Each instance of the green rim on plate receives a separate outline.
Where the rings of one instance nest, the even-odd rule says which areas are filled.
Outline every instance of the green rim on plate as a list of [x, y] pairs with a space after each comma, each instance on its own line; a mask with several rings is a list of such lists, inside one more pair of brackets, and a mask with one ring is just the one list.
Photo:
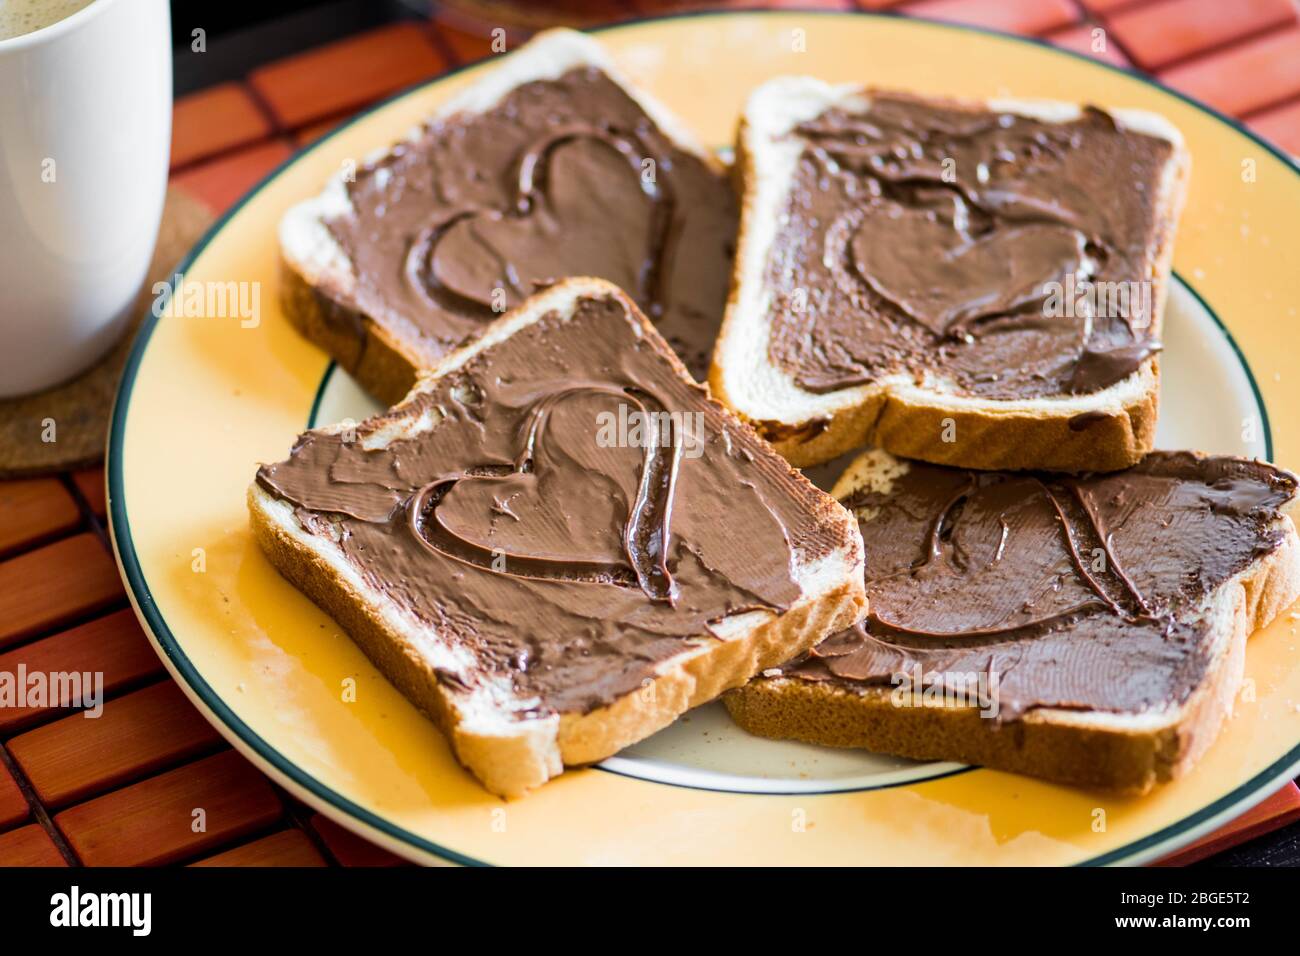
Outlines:
[[[114, 405], [106, 457], [110, 533], [134, 608], [163, 653], [172, 672], [186, 684], [226, 735], [244, 744], [264, 769], [309, 800], [350, 817], [350, 822], [421, 853], [460, 865], [488, 864], [421, 837], [361, 807], [300, 769], [239, 718], [196, 670], [157, 609], [138, 560], [124, 506], [123, 451], [125, 425], [135, 378], [158, 319], [151, 311], [145, 315], [127, 361]], [[1087, 866], [1146, 861], [1158, 849], [1169, 850], [1236, 815], [1300, 768], [1299, 743], [1278, 760], [1211, 804], [1136, 841], [1077, 864]], [[1295, 160], [1230, 117], [1145, 76], [1042, 41], [990, 29], [915, 18], [908, 20], [931, 28], [993, 36], [1043, 48], [1140, 81], [1207, 114], [1269, 152], [1300, 177], [1300, 169]], [[230, 219], [288, 167], [356, 123], [393, 102], [478, 64], [467, 64], [399, 92], [366, 109], [310, 145], [284, 160], [216, 221], [173, 272], [183, 275]], [[1246, 373], [1262, 417], [1267, 454], [1272, 457], [1273, 447], [1267, 412], [1259, 387], [1240, 347], [1212, 307], [1191, 286], [1183, 282], [1220, 327]], [[631, 19], [590, 31], [600, 34], [660, 21], [729, 15], [715, 11], [694, 11], [662, 17]], [[798, 16], [898, 18], [891, 14], [823, 10], [798, 12]], [[791, 16], [790, 11], [748, 10], [743, 15]]]

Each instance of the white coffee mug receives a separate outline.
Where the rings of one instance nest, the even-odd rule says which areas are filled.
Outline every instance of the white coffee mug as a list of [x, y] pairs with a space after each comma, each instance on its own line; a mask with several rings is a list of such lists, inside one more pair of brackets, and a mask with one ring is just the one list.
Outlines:
[[34, 32], [0, 41], [0, 398], [32, 392], [69, 380], [106, 353], [121, 334], [143, 281], [157, 236], [168, 175], [172, 87], [169, 8], [166, 0], [95, 0], [79, 12]]

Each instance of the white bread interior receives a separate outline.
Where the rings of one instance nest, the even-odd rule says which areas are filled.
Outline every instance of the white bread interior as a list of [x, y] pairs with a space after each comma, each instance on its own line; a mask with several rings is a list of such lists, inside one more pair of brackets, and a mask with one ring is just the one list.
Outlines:
[[[788, 737], [826, 745], [881, 750], [917, 759], [971, 762], [1068, 783], [1140, 794], [1187, 771], [1213, 742], [1231, 711], [1242, 681], [1247, 637], [1268, 624], [1300, 598], [1300, 541], [1290, 513], [1282, 513], [1276, 521], [1281, 545], [1215, 589], [1181, 618], [1209, 622], [1209, 662], [1203, 680], [1187, 699], [1133, 714], [1038, 707], [1004, 727], [980, 716], [977, 709], [953, 704], [922, 708], [894, 706], [891, 687], [859, 687], [813, 683], [790, 677], [760, 677], [725, 698], [730, 713], [746, 730], [766, 736]], [[832, 492], [841, 501], [860, 488], [886, 495], [911, 465], [875, 448], [864, 453], [847, 468]], [[858, 520], [869, 523], [875, 514], [859, 509]]]
[[[802, 652], [826, 635], [859, 619], [865, 611], [861, 538], [852, 516], [827, 495], [816, 517], [833, 534], [837, 547], [822, 557], [797, 556], [793, 574], [802, 596], [784, 613], [754, 611], [733, 615], [718, 623], [718, 636], [701, 635], [659, 666], [653, 683], [590, 713], [521, 717], [537, 702], [518, 697], [504, 678], [467, 692], [436, 679], [435, 669], [466, 676], [476, 665], [472, 652], [392, 602], [382, 590], [367, 583], [332, 539], [305, 531], [292, 505], [252, 483], [247, 496], [255, 536], [277, 569], [333, 616], [397, 687], [441, 726], [459, 759], [493, 794], [519, 796], [569, 767], [597, 761], [664, 727], [683, 712]], [[492, 324], [480, 339], [449, 355], [422, 376], [408, 401], [460, 366], [550, 313], [569, 318], [579, 297], [619, 297], [640, 322], [646, 335], [658, 335], [623, 292], [603, 280], [579, 278], [563, 281], [534, 296]], [[413, 418], [399, 405], [374, 421], [382, 426], [366, 439], [372, 448], [415, 435], [434, 426], [430, 417]], [[680, 376], [690, 378], [665, 344], [662, 349]], [[347, 426], [340, 425], [317, 429], [328, 434]]]
[[[1128, 466], [1150, 449], [1154, 434], [1158, 365], [1154, 357], [1127, 378], [1097, 393], [999, 401], [961, 395], [951, 382], [931, 372], [919, 385], [911, 373], [897, 373], [871, 383], [822, 394], [801, 389], [789, 372], [769, 361], [771, 292], [765, 280], [768, 252], [778, 233], [803, 146], [792, 130], [832, 108], [861, 111], [870, 108], [872, 91], [855, 85], [832, 85], [811, 77], [784, 77], [768, 81], [750, 94], [738, 128], [736, 154], [743, 195], [742, 219], [731, 293], [709, 376], [713, 393], [733, 410], [769, 433], [779, 451], [795, 464], [806, 468], [868, 443], [938, 463], [984, 468], [1039, 467], [1070, 471]], [[1117, 109], [1107, 111], [1121, 127], [1169, 140], [1175, 151], [1164, 171], [1156, 205], [1167, 228], [1151, 265], [1154, 334], [1159, 337], [1172, 254], [1172, 231], [1181, 209], [1191, 162], [1180, 132], [1166, 118], [1144, 110]], [[1114, 419], [1151, 418], [1128, 426], [1130, 445], [1115, 464], [1087, 449], [1035, 449], [1029, 462], [1011, 460], [1023, 451], [1034, 423], [1049, 420], [1063, 426], [1070, 418], [1095, 411]], [[983, 102], [944, 100], [952, 105], [1017, 114], [1049, 122], [1070, 122], [1083, 113], [1077, 104], [1040, 100], [1000, 99]], [[1089, 439], [1117, 440], [1116, 429], [1100, 428], [1088, 436], [1053, 433], [1044, 445], [1057, 446], [1062, 439], [1086, 446]], [[815, 439], [784, 439], [765, 424], [770, 423], [796, 431], [821, 422]], [[958, 422], [958, 442], [940, 442], [938, 423], [951, 416]], [[896, 434], [922, 428], [930, 437], [905, 447], [894, 446]], [[1013, 436], [1004, 449], [990, 448], [989, 425]], [[983, 424], [978, 441], [961, 440], [961, 424]], [[1067, 456], [1065, 461], [1051, 461], [1052, 454]]]

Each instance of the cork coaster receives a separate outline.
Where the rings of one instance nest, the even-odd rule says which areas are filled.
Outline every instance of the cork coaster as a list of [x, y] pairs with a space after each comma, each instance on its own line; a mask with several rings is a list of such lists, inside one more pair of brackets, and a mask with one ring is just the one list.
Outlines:
[[155, 282], [170, 280], [174, 265], [184, 256], [214, 220], [208, 208], [178, 189], [168, 188], [158, 240], [146, 280], [134, 308], [135, 320], [111, 352], [79, 377], [63, 385], [36, 394], [0, 401], [0, 478], [28, 476], [83, 467], [102, 460], [117, 386], [137, 328], [152, 299], [151, 289]]

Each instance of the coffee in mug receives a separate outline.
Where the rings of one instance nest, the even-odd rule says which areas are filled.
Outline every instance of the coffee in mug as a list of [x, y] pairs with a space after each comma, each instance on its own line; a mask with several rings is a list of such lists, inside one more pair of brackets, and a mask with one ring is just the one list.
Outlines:
[[0, 40], [16, 38], [54, 24], [87, 7], [94, 0], [0, 0]]

